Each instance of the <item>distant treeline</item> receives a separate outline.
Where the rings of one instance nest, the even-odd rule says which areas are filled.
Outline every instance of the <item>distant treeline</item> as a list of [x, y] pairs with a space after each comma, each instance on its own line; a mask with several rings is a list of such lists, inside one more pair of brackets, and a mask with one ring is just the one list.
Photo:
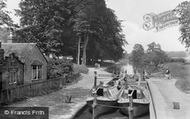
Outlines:
[[168, 56], [168, 57], [173, 58], [184, 58], [188, 56], [187, 53], [188, 55], [187, 51], [173, 51], [169, 52], [166, 52]]

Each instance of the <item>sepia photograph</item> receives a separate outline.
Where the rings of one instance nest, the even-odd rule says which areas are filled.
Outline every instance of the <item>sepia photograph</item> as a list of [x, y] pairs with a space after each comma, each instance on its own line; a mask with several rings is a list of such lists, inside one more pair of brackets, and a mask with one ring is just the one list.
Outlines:
[[182, 0], [0, 0], [0, 119], [189, 119], [190, 117], [190, 1]]

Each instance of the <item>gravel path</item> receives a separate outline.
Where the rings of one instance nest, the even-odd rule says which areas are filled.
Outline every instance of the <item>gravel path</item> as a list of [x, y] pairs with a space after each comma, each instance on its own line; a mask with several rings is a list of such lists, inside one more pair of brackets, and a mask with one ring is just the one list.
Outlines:
[[83, 75], [82, 81], [81, 79], [78, 83], [67, 87], [67, 89], [78, 88], [91, 89], [94, 83], [94, 71], [97, 71], [98, 76], [100, 73], [100, 75], [103, 74], [107, 74], [108, 76], [104, 75], [107, 77], [102, 76], [104, 77], [98, 77], [97, 82], [98, 85], [100, 81], [103, 81], [105, 83], [109, 81], [110, 81], [111, 77], [109, 77], [110, 73], [109, 73], [105, 71], [104, 70], [103, 68], [97, 69], [93, 68], [89, 68], [89, 70], [88, 74], [83, 74], [82, 77]]
[[[166, 110], [167, 119], [190, 119], [190, 95], [182, 92], [175, 87], [175, 85], [176, 79], [170, 79], [172, 80], [164, 79], [150, 79], [158, 88], [162, 95], [167, 105]], [[180, 104], [180, 109], [174, 109], [173, 101], [174, 102], [179, 102]]]

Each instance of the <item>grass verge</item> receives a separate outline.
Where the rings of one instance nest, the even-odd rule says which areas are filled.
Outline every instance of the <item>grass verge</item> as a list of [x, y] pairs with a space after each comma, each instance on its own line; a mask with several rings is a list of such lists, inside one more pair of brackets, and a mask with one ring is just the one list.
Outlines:
[[190, 64], [185, 63], [181, 63], [177, 62], [178, 63], [168, 63], [164, 65], [164, 67], [168, 67], [171, 71], [171, 76], [174, 78], [178, 79], [175, 85], [176, 85], [177, 88], [182, 91], [186, 93], [190, 93], [190, 72], [189, 74], [190, 70]]

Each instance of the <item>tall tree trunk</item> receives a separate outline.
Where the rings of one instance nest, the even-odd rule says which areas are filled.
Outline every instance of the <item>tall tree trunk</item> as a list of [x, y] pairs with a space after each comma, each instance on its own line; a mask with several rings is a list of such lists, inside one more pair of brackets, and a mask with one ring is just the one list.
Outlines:
[[84, 42], [83, 51], [82, 64], [83, 65], [85, 66], [86, 64], [86, 49], [88, 44], [89, 38], [89, 34], [87, 32], [85, 35]]
[[80, 49], [81, 39], [81, 35], [79, 35], [78, 43], [78, 47], [77, 60], [77, 64], [80, 65]]

